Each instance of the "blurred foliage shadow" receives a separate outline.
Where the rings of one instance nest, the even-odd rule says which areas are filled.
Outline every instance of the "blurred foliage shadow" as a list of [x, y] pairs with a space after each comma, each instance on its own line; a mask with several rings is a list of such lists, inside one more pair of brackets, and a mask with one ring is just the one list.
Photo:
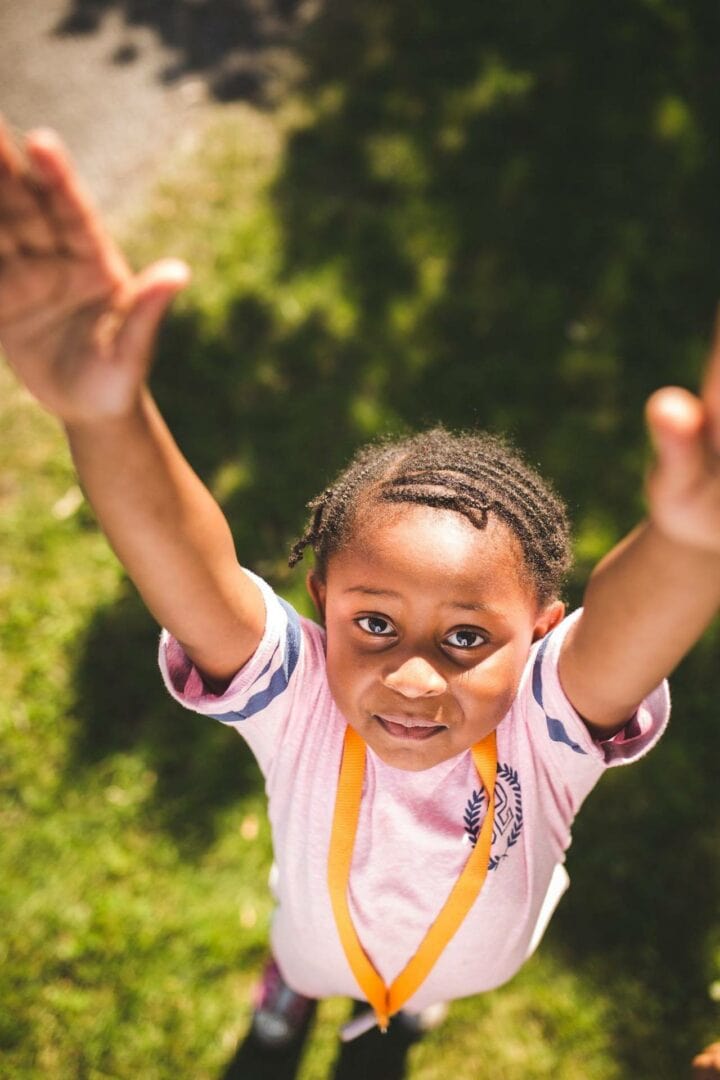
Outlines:
[[[298, 0], [261, 0], [253, 3], [246, 0], [69, 0], [67, 12], [54, 30], [60, 36], [90, 34], [98, 30], [104, 17], [111, 12], [118, 13], [129, 32], [138, 27], [149, 27], [174, 54], [174, 60], [162, 73], [163, 82], [170, 83], [189, 75], [200, 75], [205, 79], [212, 97], [219, 101], [244, 100], [263, 102], [267, 82], [276, 72], [278, 56], [272, 52], [286, 47], [297, 21]], [[138, 56], [137, 44], [129, 37], [127, 44], [118, 48], [111, 59], [118, 64], [131, 64]]]
[[[301, 522], [303, 502], [323, 486], [356, 443], [378, 431], [442, 422], [507, 430], [557, 484], [577, 523], [579, 566], [568, 592], [574, 603], [589, 566], [642, 513], [641, 486], [646, 457], [641, 408], [649, 391], [666, 382], [696, 386], [718, 292], [720, 81], [717, 77], [720, 8], [705, 0], [684, 8], [665, 0], [602, 4], [480, 4], [366, 0], [350, 6], [329, 0], [296, 44], [306, 72], [300, 87], [308, 119], [292, 134], [272, 196], [282, 238], [281, 286], [324, 274], [343, 298], [342, 320], [319, 307], [290, 328], [280, 324], [268, 299], [251, 291], [236, 300], [220, 330], [210, 334], [190, 314], [170, 322], [157, 375], [157, 395], [187, 454], [205, 478], [229, 469], [235, 478], [223, 500], [244, 558], [283, 586], [280, 553]], [[551, 932], [554, 945], [617, 1001], [614, 1044], [628, 1075], [676, 1078], [713, 1021], [706, 989], [718, 954], [718, 640], [710, 634], [676, 676], [674, 729], [648, 761], [608, 777], [581, 815], [571, 859], [574, 887]], [[78, 675], [87, 723], [105, 709], [109, 640], [139, 652], [137, 604], [129, 599], [101, 617]], [[194, 735], [192, 756], [170, 732], [172, 712], [146, 684], [134, 656], [128, 661], [139, 709], [183, 758], [206, 753], [206, 736]], [[219, 752], [204, 794], [210, 804], [232, 798], [236, 784]]]

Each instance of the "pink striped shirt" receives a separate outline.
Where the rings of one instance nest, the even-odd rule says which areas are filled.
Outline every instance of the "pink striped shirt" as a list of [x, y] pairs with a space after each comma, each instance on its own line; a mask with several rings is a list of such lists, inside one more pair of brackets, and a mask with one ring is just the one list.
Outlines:
[[[266, 604], [266, 628], [258, 649], [220, 697], [207, 692], [201, 677], [176, 641], [163, 632], [159, 660], [168, 690], [185, 706], [234, 728], [247, 740], [265, 777], [277, 872], [271, 947], [289, 985], [311, 997], [362, 995], [346, 959], [335, 927], [326, 880], [330, 831], [346, 722], [333, 701], [326, 679], [324, 630], [302, 618], [255, 575]], [[621, 733], [602, 743], [595, 742], [563, 693], [556, 671], [560, 645], [577, 612], [531, 649], [514, 704], [497, 729], [498, 760], [495, 825], [488, 876], [479, 898], [428, 977], [407, 1005], [409, 1010], [495, 988], [510, 978], [531, 954], [568, 880], [563, 865], [575, 813], [607, 767], [636, 761], [656, 743], [668, 721], [669, 697], [666, 683], [655, 689]], [[487, 802], [469, 751], [422, 772], [408, 772], [386, 765], [368, 748], [361, 812], [350, 878], [350, 909], [361, 943], [382, 977], [389, 984], [414, 953], [462, 869], [487, 810]]]

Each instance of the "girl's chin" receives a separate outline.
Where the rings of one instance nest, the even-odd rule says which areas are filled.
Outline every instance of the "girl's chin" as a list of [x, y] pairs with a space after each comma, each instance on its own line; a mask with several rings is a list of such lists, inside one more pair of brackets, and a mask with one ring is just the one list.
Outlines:
[[397, 737], [386, 731], [379, 721], [375, 721], [370, 726], [366, 725], [357, 731], [376, 756], [386, 765], [406, 771], [423, 771], [433, 767], [457, 755], [458, 751], [454, 748], [450, 749], [441, 735], [448, 730], [444, 728], [438, 728], [438, 735], [421, 739]]

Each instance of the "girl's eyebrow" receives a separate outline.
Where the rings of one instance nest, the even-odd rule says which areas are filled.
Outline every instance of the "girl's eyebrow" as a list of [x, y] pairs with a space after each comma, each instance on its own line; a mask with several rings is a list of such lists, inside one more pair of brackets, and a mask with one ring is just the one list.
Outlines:
[[367, 586], [358, 585], [358, 586], [349, 587], [343, 591], [346, 593], [359, 593], [371, 596], [385, 596], [399, 599], [401, 595], [397, 592], [392, 590], [374, 588]]
[[[460, 601], [453, 601], [449, 600], [443, 606], [456, 610], [473, 611], [497, 615], [497, 611], [492, 605], [482, 602]], [[344, 590], [344, 594], [357, 593], [368, 596], [402, 599], [401, 594], [393, 590], [376, 588], [369, 586], [358, 585], [349, 587]]]

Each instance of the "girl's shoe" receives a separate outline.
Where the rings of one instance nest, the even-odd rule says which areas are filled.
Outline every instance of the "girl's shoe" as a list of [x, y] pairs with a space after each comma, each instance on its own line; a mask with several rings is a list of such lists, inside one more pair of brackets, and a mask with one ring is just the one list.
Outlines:
[[277, 965], [271, 956], [266, 964], [254, 996], [254, 1008], [251, 1029], [251, 1033], [257, 1042], [267, 1048], [281, 1049], [303, 1036], [318, 1005], [315, 999], [309, 998], [295, 992], [285, 983]]

